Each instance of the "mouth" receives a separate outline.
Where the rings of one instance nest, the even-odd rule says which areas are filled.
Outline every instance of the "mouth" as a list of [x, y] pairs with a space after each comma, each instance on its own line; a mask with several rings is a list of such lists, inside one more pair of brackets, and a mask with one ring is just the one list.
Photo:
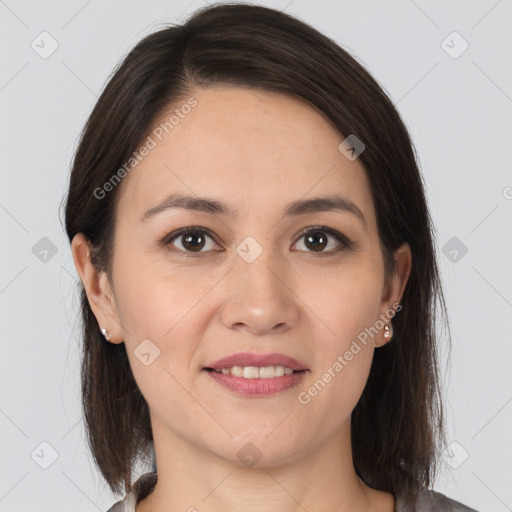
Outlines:
[[216, 369], [207, 367], [202, 370], [207, 375], [217, 384], [219, 384], [224, 388], [239, 395], [243, 395], [247, 397], [265, 397], [286, 391], [298, 386], [310, 369], [294, 370], [288, 367], [278, 366], [254, 367], [249, 367], [233, 366], [235, 367]]
[[278, 365], [274, 366], [265, 366], [261, 367], [253, 366], [234, 366], [220, 369], [207, 367], [202, 369], [208, 372], [213, 372], [224, 375], [231, 375], [238, 378], [251, 379], [266, 379], [279, 378], [287, 375], [303, 373], [307, 372], [307, 369], [295, 370], [291, 368]]
[[277, 393], [297, 386], [310, 370], [307, 366], [290, 356], [278, 353], [261, 354], [250, 352], [242, 352], [233, 354], [206, 365], [202, 370], [207, 375], [216, 383], [238, 394], [252, 396], [257, 395], [264, 396]]

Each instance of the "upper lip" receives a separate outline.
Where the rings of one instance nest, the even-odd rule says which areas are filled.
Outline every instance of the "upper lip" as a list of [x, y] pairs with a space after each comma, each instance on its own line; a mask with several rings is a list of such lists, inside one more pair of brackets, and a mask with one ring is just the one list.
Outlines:
[[299, 371], [308, 369], [306, 366], [293, 358], [279, 353], [262, 354], [248, 353], [238, 353], [222, 358], [204, 367], [219, 370], [223, 368], [229, 368], [235, 366], [250, 366], [254, 367], [277, 366], [284, 366]]

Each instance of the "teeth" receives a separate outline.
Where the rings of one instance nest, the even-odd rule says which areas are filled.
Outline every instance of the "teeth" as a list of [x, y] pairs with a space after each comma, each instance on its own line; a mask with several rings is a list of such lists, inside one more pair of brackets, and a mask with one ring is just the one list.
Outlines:
[[213, 370], [219, 373], [226, 374], [230, 374], [236, 377], [250, 378], [273, 378], [291, 374], [295, 371], [293, 369], [281, 366], [252, 367], [234, 366], [230, 368], [224, 368], [220, 370]]

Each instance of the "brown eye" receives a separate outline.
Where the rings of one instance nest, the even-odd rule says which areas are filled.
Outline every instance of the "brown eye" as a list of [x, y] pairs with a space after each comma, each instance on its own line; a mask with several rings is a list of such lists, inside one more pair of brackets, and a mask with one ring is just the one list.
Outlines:
[[212, 237], [203, 231], [194, 229], [187, 229], [173, 234], [165, 243], [165, 245], [171, 245], [180, 251], [188, 253], [198, 253], [205, 252], [216, 247], [216, 245]]
[[184, 235], [181, 236], [182, 246], [187, 250], [195, 252], [199, 251], [204, 247], [205, 243], [205, 237], [201, 233], [197, 232], [196, 233]]
[[305, 235], [305, 243], [306, 247], [311, 248], [313, 251], [318, 252], [322, 251], [326, 246], [328, 242], [327, 238], [324, 233], [320, 232], [316, 232]]
[[[351, 247], [351, 242], [343, 235], [329, 228], [321, 226], [310, 228], [302, 233], [299, 241], [303, 240], [302, 245], [306, 248], [304, 249], [298, 247], [297, 250], [303, 250], [306, 252], [311, 252], [321, 254], [332, 254]], [[295, 246], [301, 245], [298, 241]]]

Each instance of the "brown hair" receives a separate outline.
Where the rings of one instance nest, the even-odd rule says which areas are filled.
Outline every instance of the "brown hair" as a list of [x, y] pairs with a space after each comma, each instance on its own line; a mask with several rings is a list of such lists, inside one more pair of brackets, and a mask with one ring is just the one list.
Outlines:
[[[443, 410], [438, 368], [436, 316], [437, 305], [449, 330], [434, 248], [434, 233], [413, 145], [399, 114], [388, 97], [363, 66], [332, 40], [292, 16], [267, 7], [238, 3], [208, 6], [195, 12], [183, 25], [166, 27], [144, 38], [128, 54], [111, 77], [87, 121], [73, 161], [65, 210], [66, 231], [70, 241], [81, 231], [90, 241], [94, 266], [111, 278], [116, 206], [120, 187], [116, 187], [101, 200], [94, 193], [125, 163], [142, 142], [159, 114], [194, 89], [218, 84], [280, 92], [305, 100], [325, 115], [344, 137], [354, 133], [367, 147], [359, 157], [370, 180], [387, 277], [395, 270], [392, 251], [407, 241], [412, 249], [412, 269], [402, 300], [403, 309], [394, 319], [394, 339], [375, 352], [367, 384], [352, 414], [352, 445], [355, 471], [370, 487], [415, 499], [419, 486], [431, 486], [440, 445], [445, 442]], [[134, 463], [149, 458], [153, 441], [147, 404], [134, 379], [124, 344], [110, 344], [103, 339], [83, 288], [80, 283], [83, 324], [82, 397], [88, 441], [96, 463], [113, 492], [131, 491]]]

